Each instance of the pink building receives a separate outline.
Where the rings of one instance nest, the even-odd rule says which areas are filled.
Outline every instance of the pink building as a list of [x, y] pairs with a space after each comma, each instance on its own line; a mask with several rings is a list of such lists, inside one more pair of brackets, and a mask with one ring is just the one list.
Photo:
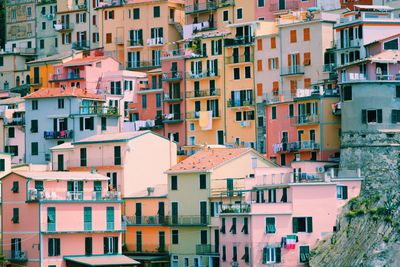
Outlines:
[[2, 202], [3, 207], [2, 222], [2, 236], [5, 259], [11, 262], [13, 266], [50, 266], [54, 267], [69, 266], [97, 266], [101, 264], [117, 264], [121, 266], [130, 266], [138, 263], [127, 257], [121, 255], [123, 227], [121, 221], [121, 212], [122, 200], [118, 191], [107, 191], [107, 177], [93, 172], [12, 172], [2, 178]]
[[313, 0], [306, 1], [298, 0], [254, 0], [255, 6], [255, 20], [272, 20], [276, 18], [280, 15], [287, 13], [294, 10], [305, 10], [308, 8], [317, 6], [317, 1]]
[[[362, 178], [359, 171], [330, 169], [325, 171], [329, 166], [313, 162], [306, 166], [300, 164], [296, 169], [286, 168], [256, 168], [255, 173], [255, 178], [245, 178], [246, 190], [237, 193], [244, 194], [244, 201], [221, 205], [221, 226], [220, 243], [221, 266], [264, 266], [268, 265], [281, 266], [303, 266], [307, 264], [310, 252], [320, 239], [336, 231], [339, 227], [336, 220], [342, 206], [350, 199], [357, 196], [360, 191]], [[298, 171], [300, 166], [305, 169], [309, 172]], [[235, 191], [227, 194], [236, 195]]]

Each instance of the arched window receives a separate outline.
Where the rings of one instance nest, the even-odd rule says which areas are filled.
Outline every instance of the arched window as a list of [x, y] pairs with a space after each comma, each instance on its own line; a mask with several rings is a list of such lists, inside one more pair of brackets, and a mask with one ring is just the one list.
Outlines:
[[26, 78], [26, 84], [30, 84], [30, 75], [27, 75]]
[[16, 78], [16, 86], [20, 86], [20, 78], [18, 75]]

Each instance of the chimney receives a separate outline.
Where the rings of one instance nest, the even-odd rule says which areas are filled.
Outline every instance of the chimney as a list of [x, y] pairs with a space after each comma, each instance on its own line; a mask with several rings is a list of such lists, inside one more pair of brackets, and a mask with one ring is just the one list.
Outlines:
[[95, 174], [96, 172], [95, 168], [94, 167], [93, 165], [91, 169], [91, 174]]
[[148, 196], [152, 195], [150, 194], [154, 192], [154, 187], [147, 187]]

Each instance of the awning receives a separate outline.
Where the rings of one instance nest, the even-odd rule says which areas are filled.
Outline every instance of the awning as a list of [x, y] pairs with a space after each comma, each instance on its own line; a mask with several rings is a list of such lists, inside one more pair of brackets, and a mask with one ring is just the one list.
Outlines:
[[155, 262], [153, 261], [162, 262], [169, 262], [169, 255], [152, 255], [154, 256], [146, 255], [133, 255], [128, 257], [135, 259], [133, 260], [142, 261], [150, 261]]
[[129, 257], [122, 255], [101, 255], [97, 256], [95, 255], [93, 256], [80, 256], [76, 257], [72, 256], [68, 256], [64, 257], [65, 260], [74, 263], [82, 264], [84, 266], [129, 266], [138, 265], [141, 263]]

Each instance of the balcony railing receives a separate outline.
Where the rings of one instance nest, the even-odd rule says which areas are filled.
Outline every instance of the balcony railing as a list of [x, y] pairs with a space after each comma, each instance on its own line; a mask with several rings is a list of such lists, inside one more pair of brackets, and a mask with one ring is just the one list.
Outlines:
[[229, 99], [227, 102], [227, 106], [230, 107], [236, 107], [249, 106], [254, 106], [253, 99]]
[[299, 115], [294, 117], [294, 121], [295, 120], [293, 124], [296, 125], [316, 124], [320, 122], [320, 119], [318, 114], [308, 114], [304, 115]]
[[336, 48], [338, 49], [355, 48], [359, 48], [362, 44], [362, 39], [356, 39], [352, 40], [348, 40], [347, 42], [341, 42], [341, 40], [336, 40]]
[[308, 140], [306, 141], [299, 141], [291, 143], [290, 148], [291, 151], [308, 150], [315, 150], [320, 149], [320, 144], [318, 143], [314, 140]]
[[224, 39], [224, 43], [225, 47], [236, 46], [252, 44], [254, 41], [254, 37], [252, 36], [240, 36], [240, 37]]
[[300, 75], [304, 74], [304, 67], [300, 65], [294, 65], [292, 66], [286, 67], [282, 67], [281, 71], [281, 75], [283, 76], [294, 75]]
[[35, 189], [29, 190], [28, 199], [30, 201], [70, 201], [95, 200], [99, 201], [104, 200], [121, 200], [121, 192], [117, 191], [94, 191], [90, 192], [74, 191], [66, 191], [62, 192], [56, 191], [39, 191]]
[[341, 78], [341, 82], [345, 82], [370, 81], [374, 81], [372, 82], [379, 81], [393, 81], [398, 82], [398, 76], [397, 76], [393, 74], [384, 73], [378, 74], [373, 74], [369, 76], [365, 74], [361, 73], [342, 73]]
[[251, 210], [251, 205], [248, 203], [237, 203], [233, 204], [222, 204], [221, 207], [221, 213], [249, 213]]
[[[187, 112], [186, 114], [186, 118], [190, 120], [195, 119], [199, 119], [200, 117], [200, 112], [196, 111], [192, 111], [194, 112]], [[217, 110], [212, 112], [212, 118], [219, 118], [221, 113], [219, 110]]]
[[107, 115], [113, 115], [120, 116], [118, 107], [99, 106], [80, 106], [80, 114], [90, 115], [94, 114]]
[[270, 4], [270, 11], [273, 12], [279, 11], [282, 10], [293, 9], [297, 10], [299, 7], [299, 1], [295, 0], [288, 1], [272, 0]]
[[151, 38], [147, 39], [147, 45], [150, 46], [164, 45], [165, 44], [164, 39], [163, 37], [158, 37], [156, 38]]
[[176, 216], [166, 216], [163, 225], [180, 226], [178, 225], [187, 226], [205, 226], [209, 224], [210, 224], [210, 217], [208, 216], [183, 216], [180, 215]]
[[20, 126], [25, 125], [25, 118], [20, 117], [18, 118], [6, 119], [5, 124], [5, 125], [10, 126]]
[[90, 44], [86, 41], [76, 41], [78, 42], [73, 42], [72, 44], [72, 48], [75, 49], [79, 50], [84, 49], [86, 49], [90, 46], [87, 44]]
[[177, 101], [182, 101], [182, 98], [179, 93], [171, 94], [165, 93], [164, 95], [164, 99], [162, 99], [166, 102]]
[[37, 4], [38, 6], [41, 5], [49, 4], [53, 4], [57, 3], [57, 0], [38, 0]]
[[59, 74], [54, 74], [50, 75], [49, 80], [52, 81], [60, 81], [67, 80], [84, 79], [85, 77], [85, 72], [83, 71], [79, 71], [81, 72], [75, 72]]
[[246, 54], [244, 55], [236, 56], [232, 56], [226, 57], [226, 64], [234, 64], [239, 63], [252, 62], [253, 60], [253, 55], [251, 54]]
[[336, 65], [335, 63], [332, 63], [328, 64], [324, 64], [323, 67], [323, 71], [326, 72], [331, 72], [335, 70], [336, 66]]
[[169, 114], [165, 114], [163, 120], [164, 123], [170, 123], [179, 122], [183, 121], [183, 116], [184, 118], [183, 114], [177, 113], [171, 113]]
[[196, 254], [199, 255], [206, 255], [215, 254], [219, 254], [219, 247], [214, 245], [206, 244], [197, 244], [196, 247]]
[[128, 42], [128, 47], [139, 47], [143, 46], [143, 40], [141, 39], [137, 40], [130, 40], [126, 41]]
[[178, 57], [184, 56], [186, 51], [186, 49], [176, 49], [174, 50], [168, 50], [162, 51], [161, 55], [161, 59], [165, 60], [166, 59]]
[[153, 60], [151, 61], [128, 61], [127, 64], [127, 68], [130, 69], [141, 69], [156, 68], [161, 67], [161, 65], [160, 61], [157, 61]]
[[59, 31], [72, 31], [74, 28], [74, 24], [72, 23], [64, 23], [60, 24], [54, 24], [54, 30]]
[[169, 244], [149, 243], [152, 242], [158, 242], [155, 240], [148, 242], [148, 240], [145, 241], [147, 242], [143, 242], [142, 245], [143, 246], [134, 246], [133, 248], [129, 248], [129, 252], [140, 253], [154, 253], [161, 254], [159, 253], [166, 254], [167, 254], [170, 249], [170, 248]]
[[127, 225], [160, 225], [165, 223], [165, 216], [125, 216], [125, 220]]
[[214, 88], [212, 88], [207, 90], [203, 90], [187, 91], [186, 93], [186, 97], [189, 98], [207, 97], [218, 96], [220, 96], [220, 89]]
[[207, 2], [200, 3], [192, 5], [186, 6], [185, 9], [185, 13], [187, 14], [200, 12], [204, 12], [214, 10], [217, 8], [217, 2], [215, 1], [211, 2], [207, 1]]
[[191, 72], [187, 72], [187, 79], [199, 79], [203, 78], [218, 77], [219, 75], [219, 71], [217, 70], [213, 71], [206, 71], [193, 73]]
[[181, 71], [174, 71], [170, 72], [167, 72], [162, 74], [162, 80], [165, 81], [170, 81], [179, 80], [183, 79], [183, 72]]
[[44, 138], [47, 139], [72, 139], [73, 137], [73, 130], [64, 130], [62, 131], [44, 131]]
[[6, 260], [13, 261], [27, 261], [28, 259], [28, 255], [27, 251], [11, 250], [3, 250], [4, 259]]

